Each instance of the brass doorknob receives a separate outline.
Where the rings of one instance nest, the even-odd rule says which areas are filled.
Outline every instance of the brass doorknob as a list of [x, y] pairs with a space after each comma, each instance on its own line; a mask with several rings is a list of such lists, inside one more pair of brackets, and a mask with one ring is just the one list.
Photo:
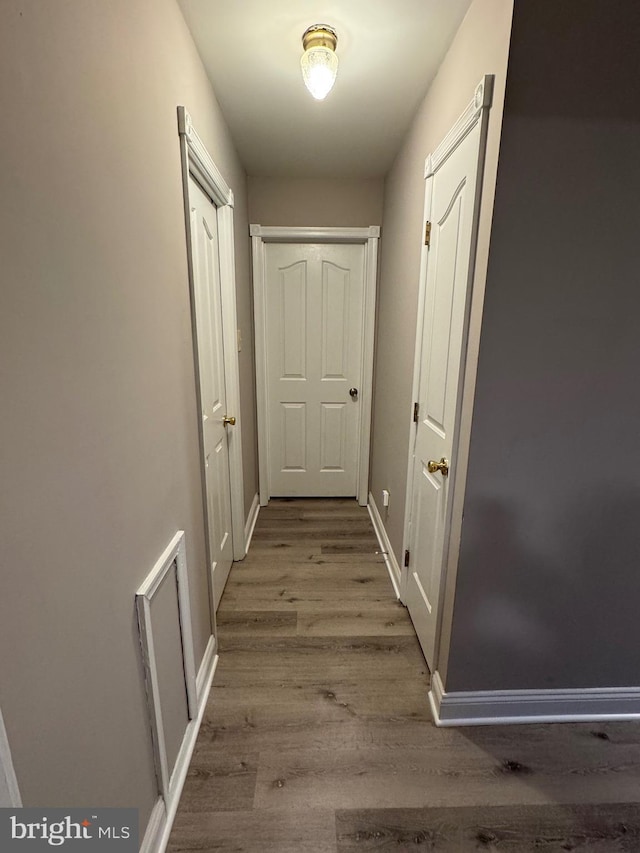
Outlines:
[[223, 418], [223, 425], [225, 426], [230, 425], [235, 426], [236, 422], [236, 418], [232, 416], [227, 416], [226, 414]]
[[429, 460], [427, 464], [428, 470], [430, 473], [434, 473], [440, 471], [443, 477], [448, 476], [449, 472], [449, 464], [448, 460], [444, 457], [442, 457], [439, 463], [434, 460]]

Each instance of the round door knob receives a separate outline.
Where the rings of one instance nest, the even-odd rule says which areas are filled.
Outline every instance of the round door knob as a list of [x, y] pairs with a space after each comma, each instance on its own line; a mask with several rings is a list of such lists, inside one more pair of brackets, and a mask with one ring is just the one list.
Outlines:
[[358, 395], [358, 389], [354, 387], [351, 387], [349, 391], [350, 396], [354, 399], [356, 399]]
[[223, 425], [225, 426], [230, 425], [234, 426], [236, 423], [236, 418], [232, 416], [227, 416], [226, 414], [223, 418]]
[[440, 471], [443, 477], [448, 476], [449, 472], [449, 464], [448, 460], [444, 457], [442, 457], [439, 463], [434, 460], [429, 460], [427, 464], [428, 470], [430, 473], [434, 473]]

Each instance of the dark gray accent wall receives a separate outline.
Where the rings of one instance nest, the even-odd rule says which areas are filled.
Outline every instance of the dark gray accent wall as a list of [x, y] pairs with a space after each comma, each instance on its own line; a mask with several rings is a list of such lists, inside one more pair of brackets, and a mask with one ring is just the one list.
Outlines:
[[581, 0], [518, 0], [515, 6], [474, 411], [464, 519], [445, 690], [581, 688], [640, 685], [640, 382], [640, 65], [640, 7], [636, 2]]

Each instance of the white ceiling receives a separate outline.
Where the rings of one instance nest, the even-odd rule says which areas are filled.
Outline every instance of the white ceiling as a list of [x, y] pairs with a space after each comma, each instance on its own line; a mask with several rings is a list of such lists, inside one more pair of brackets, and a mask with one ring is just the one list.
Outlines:
[[[408, 126], [472, 0], [178, 0], [209, 75], [248, 174], [255, 176], [381, 176], [387, 172]], [[306, 91], [300, 74], [301, 38], [305, 28], [314, 23], [327, 23], [337, 29], [340, 66], [335, 87], [324, 102], [316, 102]]]

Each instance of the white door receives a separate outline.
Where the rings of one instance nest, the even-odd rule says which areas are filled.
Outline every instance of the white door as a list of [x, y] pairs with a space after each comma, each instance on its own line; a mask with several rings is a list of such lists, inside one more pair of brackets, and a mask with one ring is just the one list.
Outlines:
[[357, 496], [361, 406], [359, 393], [362, 374], [365, 246], [361, 244], [314, 244], [270, 243], [266, 246], [266, 282], [265, 305], [267, 365], [268, 461], [271, 496]]
[[205, 459], [205, 473], [208, 531], [214, 604], [217, 609], [233, 560], [232, 520], [227, 431], [234, 428], [223, 420], [227, 416], [221, 302], [217, 214], [215, 206], [194, 180], [189, 177], [189, 198], [194, 291], [202, 422]]
[[482, 133], [479, 121], [427, 181], [425, 210], [430, 211], [431, 233], [428, 251], [421, 340], [417, 341], [419, 372], [417, 402], [418, 406], [413, 463], [409, 547], [409, 566], [405, 600], [428, 664], [433, 671], [436, 646], [443, 569], [448, 541], [448, 522], [452, 496], [452, 480], [447, 466], [455, 466], [460, 375], [466, 332], [466, 312], [470, 282], [478, 201], [477, 187]]

